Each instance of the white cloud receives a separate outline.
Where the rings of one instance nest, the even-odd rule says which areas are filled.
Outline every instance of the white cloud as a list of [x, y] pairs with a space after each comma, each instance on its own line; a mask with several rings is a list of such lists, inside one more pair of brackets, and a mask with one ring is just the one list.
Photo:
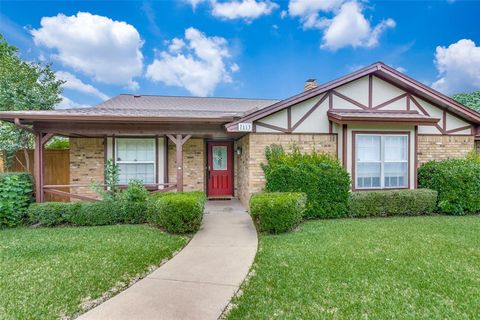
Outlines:
[[207, 1], [205, 0], [184, 0], [185, 2], [190, 4], [193, 8], [195, 10], [198, 4], [205, 2]]
[[337, 10], [342, 4], [345, 0], [290, 0], [289, 4], [288, 9], [290, 16], [295, 17], [299, 17], [305, 29], [316, 28], [320, 28], [323, 23], [323, 19], [319, 19], [319, 12], [331, 12]]
[[277, 9], [279, 5], [269, 0], [238, 0], [222, 1], [222, 2], [215, 0], [183, 0], [190, 4], [195, 11], [197, 5], [204, 2], [208, 2], [210, 5], [212, 10], [211, 12], [213, 16], [223, 19], [229, 20], [242, 19], [249, 22], [264, 15], [269, 15], [273, 10]]
[[461, 92], [468, 92], [480, 89], [480, 46], [476, 46], [475, 42], [469, 39], [462, 39], [457, 42], [452, 44], [447, 47], [439, 46], [436, 48], [435, 59], [434, 61], [439, 74], [438, 80], [433, 83], [432, 87], [437, 90], [449, 95]]
[[239, 1], [232, 1], [222, 2], [212, 1], [212, 15], [224, 19], [232, 20], [235, 19], [243, 19], [249, 21], [256, 19], [263, 15], [268, 15], [275, 9], [279, 7], [278, 4], [268, 1], [244, 0]]
[[403, 73], [407, 73], [407, 69], [403, 67], [399, 66], [400, 67], [396, 67], [395, 69], [400, 72]]
[[63, 87], [81, 92], [95, 96], [103, 100], [109, 99], [109, 97], [98, 89], [91, 85], [85, 83], [79, 79], [74, 75], [68, 72], [62, 71], [58, 71], [56, 74], [57, 78], [61, 80], [66, 81], [63, 86]]
[[35, 44], [55, 50], [53, 57], [65, 65], [92, 77], [96, 80], [105, 83], [125, 85], [132, 89], [137, 89], [139, 84], [132, 79], [142, 74], [143, 64], [143, 56], [140, 50], [143, 43], [137, 30], [131, 25], [121, 21], [115, 21], [109, 18], [84, 12], [78, 12], [77, 15], [67, 16], [60, 14], [56, 16], [41, 18], [41, 28], [31, 30]]
[[363, 11], [363, 7], [359, 1], [353, 0], [349, 1], [341, 0], [290, 0], [288, 12], [290, 16], [299, 18], [304, 29], [319, 29], [323, 31], [322, 44], [322, 48], [334, 50], [349, 46], [356, 47], [373, 47], [377, 45], [380, 36], [386, 29], [395, 27], [396, 23], [393, 19], [387, 19], [382, 21], [372, 28], [370, 21], [365, 18]]
[[172, 52], [178, 52], [185, 47], [185, 43], [182, 39], [176, 38], [175, 38], [171, 40], [169, 47], [169, 51]]
[[63, 109], [82, 108], [88, 108], [92, 106], [77, 103], [73, 101], [67, 97], [66, 96], [62, 96], [62, 101], [54, 107], [56, 108], [54, 109]]
[[372, 29], [370, 23], [365, 17], [362, 12], [362, 8], [360, 4], [354, 1], [343, 4], [338, 13], [331, 21], [331, 22], [325, 31], [322, 40], [322, 48], [333, 50], [349, 46], [356, 47], [372, 47], [378, 45], [378, 39], [384, 30], [395, 27], [395, 21], [391, 19], [384, 20]]
[[175, 38], [171, 41], [167, 51], [161, 52], [157, 58], [148, 66], [146, 76], [153, 81], [159, 81], [168, 85], [182, 87], [189, 91], [192, 95], [204, 96], [211, 95], [218, 84], [223, 82], [227, 83], [231, 82], [231, 73], [238, 71], [239, 67], [235, 63], [228, 65], [226, 60], [230, 58], [227, 40], [221, 37], [209, 37], [198, 30], [194, 28], [187, 28], [183, 40], [184, 46], [181, 51], [177, 51], [178, 46], [172, 44], [178, 43], [180, 39]]

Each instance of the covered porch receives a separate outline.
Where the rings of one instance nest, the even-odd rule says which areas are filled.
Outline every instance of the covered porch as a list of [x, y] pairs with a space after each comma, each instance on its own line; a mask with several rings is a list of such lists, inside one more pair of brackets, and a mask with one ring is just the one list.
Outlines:
[[[111, 119], [107, 122], [103, 118], [99, 121], [72, 119], [65, 121], [58, 119], [49, 119], [38, 121], [16, 118], [14, 123], [27, 129], [26, 124], [31, 124], [30, 130], [35, 136], [34, 164], [35, 192], [37, 202], [44, 202], [46, 193], [81, 200], [99, 200], [92, 190], [92, 184], [106, 188], [104, 172], [107, 160], [112, 159], [115, 164], [122, 167], [126, 173], [121, 175], [120, 186], [125, 186], [130, 178], [143, 178], [146, 187], [150, 192], [183, 191], [207, 191], [207, 142], [212, 141], [231, 141], [233, 146], [234, 135], [225, 132], [222, 125], [229, 119], [204, 119], [197, 121], [190, 119], [178, 119], [179, 121], [138, 118], [132, 119], [128, 122], [123, 119]], [[53, 136], [69, 137], [71, 141], [70, 158], [70, 183], [60, 185], [46, 184], [44, 179], [45, 157], [45, 146]], [[233, 172], [233, 157], [231, 165]]]

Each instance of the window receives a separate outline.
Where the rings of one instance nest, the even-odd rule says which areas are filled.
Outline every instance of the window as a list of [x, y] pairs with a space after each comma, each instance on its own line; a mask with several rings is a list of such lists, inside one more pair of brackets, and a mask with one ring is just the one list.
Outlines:
[[213, 161], [213, 170], [227, 170], [227, 146], [214, 146], [212, 147]]
[[144, 184], [155, 184], [156, 158], [155, 154], [156, 152], [155, 139], [119, 138], [115, 140], [116, 150], [116, 164], [118, 164], [119, 170], [119, 184], [127, 184], [132, 179], [137, 179], [142, 180]]
[[355, 161], [356, 185], [356, 189], [385, 188], [406, 188], [408, 184], [408, 134], [355, 134], [355, 151], [356, 157]]

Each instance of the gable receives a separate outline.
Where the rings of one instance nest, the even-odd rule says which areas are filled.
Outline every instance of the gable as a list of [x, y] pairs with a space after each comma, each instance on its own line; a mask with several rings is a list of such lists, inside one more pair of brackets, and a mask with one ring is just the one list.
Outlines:
[[[436, 91], [380, 62], [369, 66], [315, 88], [308, 90], [276, 103], [261, 110], [252, 111], [241, 118], [225, 125], [228, 132], [238, 132], [238, 124], [244, 122], [250, 123], [263, 122], [272, 123], [273, 118], [265, 119], [271, 115], [286, 109], [290, 109], [282, 116], [287, 118], [282, 121], [283, 127], [279, 128], [268, 126], [275, 132], [295, 132], [295, 128], [306, 132], [306, 127], [316, 131], [325, 129], [326, 111], [333, 109], [356, 112], [377, 112], [418, 113], [424, 116], [430, 113], [420, 104], [419, 99], [429, 104], [432, 118], [434, 114], [439, 115], [436, 119], [441, 119], [437, 132], [445, 134], [467, 132], [466, 125], [480, 125], [480, 113], [466, 107], [446, 96]], [[318, 106], [308, 114], [314, 118], [303, 119], [304, 124], [295, 126], [295, 121], [320, 99], [324, 99], [322, 107]], [[311, 127], [315, 121], [320, 121], [315, 128]], [[325, 115], [320, 114], [322, 109]], [[323, 107], [328, 104], [328, 108]]]
[[376, 112], [394, 112], [398, 114], [410, 114], [415, 113], [440, 120], [435, 126], [419, 125], [419, 134], [471, 134], [472, 128], [470, 123], [438, 106], [431, 103], [410, 92], [374, 75], [367, 75], [304, 101], [292, 105], [287, 108], [258, 119], [253, 122], [256, 132], [299, 133], [332, 133], [332, 126], [327, 115], [327, 111]]

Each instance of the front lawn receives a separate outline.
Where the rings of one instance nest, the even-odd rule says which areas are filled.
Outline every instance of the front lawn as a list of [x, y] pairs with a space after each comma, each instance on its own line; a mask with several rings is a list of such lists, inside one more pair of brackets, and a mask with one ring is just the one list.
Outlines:
[[276, 236], [262, 235], [251, 279], [242, 286], [243, 295], [233, 300], [234, 308], [228, 315], [228, 319], [316, 319], [321, 318], [354, 319], [473, 319], [480, 315], [480, 216], [459, 217], [432, 216], [428, 217], [414, 217], [324, 220], [304, 223], [297, 232]]
[[150, 267], [158, 265], [186, 244], [188, 238], [168, 235], [155, 228], [142, 225], [117, 225], [113, 226], [73, 228], [20, 228], [0, 231], [0, 319], [56, 319], [80, 312], [95, 299], [123, 289], [130, 281], [146, 273]]

